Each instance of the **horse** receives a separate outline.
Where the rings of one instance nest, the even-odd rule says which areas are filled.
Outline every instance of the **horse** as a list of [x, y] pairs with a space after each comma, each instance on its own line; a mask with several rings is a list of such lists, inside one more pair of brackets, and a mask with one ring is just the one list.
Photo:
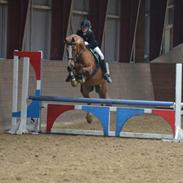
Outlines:
[[[106, 98], [108, 97], [107, 84], [106, 80], [104, 80], [103, 76], [103, 72], [100, 66], [96, 63], [95, 58], [93, 54], [85, 45], [83, 38], [75, 34], [73, 34], [66, 37], [65, 40], [67, 50], [68, 58], [68, 70], [71, 72], [74, 79], [72, 80], [71, 81], [71, 85], [74, 87], [80, 84], [80, 91], [83, 97], [88, 98], [90, 98], [89, 93], [93, 91], [95, 89], [96, 93], [98, 93], [100, 99], [101, 98]], [[92, 122], [92, 115], [89, 113], [87, 113], [86, 118], [87, 122], [90, 123]], [[89, 102], [88, 105], [90, 105]]]

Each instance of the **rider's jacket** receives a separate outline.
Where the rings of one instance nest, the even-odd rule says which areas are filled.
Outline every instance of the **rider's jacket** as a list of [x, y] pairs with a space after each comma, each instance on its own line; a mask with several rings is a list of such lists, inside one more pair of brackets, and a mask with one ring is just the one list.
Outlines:
[[82, 30], [78, 30], [76, 34], [83, 38], [84, 40], [84, 41], [88, 42], [88, 47], [92, 49], [96, 48], [98, 45], [97, 40], [96, 42], [95, 37], [93, 32], [90, 28], [87, 32], [83, 33]]

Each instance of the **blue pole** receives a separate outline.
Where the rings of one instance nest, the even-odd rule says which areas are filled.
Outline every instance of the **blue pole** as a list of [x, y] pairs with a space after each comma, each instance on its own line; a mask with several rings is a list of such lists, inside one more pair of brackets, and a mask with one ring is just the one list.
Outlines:
[[130, 100], [114, 99], [110, 99], [92, 98], [75, 98], [71, 97], [53, 96], [30, 96], [29, 99], [34, 100], [40, 101], [57, 102], [75, 103], [86, 103], [103, 104], [109, 104], [126, 105], [132, 105], [149, 106], [155, 106], [168, 107], [172, 107], [174, 104], [174, 102], [162, 101], [156, 101], [138, 100]]

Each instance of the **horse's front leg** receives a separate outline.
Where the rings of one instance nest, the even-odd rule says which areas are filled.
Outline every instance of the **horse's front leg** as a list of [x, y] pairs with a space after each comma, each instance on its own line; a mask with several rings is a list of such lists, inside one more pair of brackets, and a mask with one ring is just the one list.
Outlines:
[[[90, 98], [89, 93], [90, 92], [88, 88], [84, 85], [81, 85], [81, 92], [83, 96], [83, 97], [88, 98]], [[91, 113], [89, 112], [87, 112], [86, 117], [86, 119], [88, 123], [92, 123], [93, 119], [93, 117]], [[89, 105], [92, 103], [87, 103]]]
[[89, 75], [92, 71], [92, 66], [86, 66], [82, 64], [78, 63], [76, 63], [75, 66], [76, 70], [78, 74], [84, 74]]
[[87, 66], [82, 68], [82, 73], [86, 75], [91, 75], [92, 73], [92, 66]]
[[71, 61], [70, 61], [67, 68], [69, 75], [66, 80], [67, 81], [71, 80], [69, 81], [71, 81], [71, 84], [73, 87], [77, 86], [78, 82], [76, 80], [74, 73], [74, 67], [71, 63]]

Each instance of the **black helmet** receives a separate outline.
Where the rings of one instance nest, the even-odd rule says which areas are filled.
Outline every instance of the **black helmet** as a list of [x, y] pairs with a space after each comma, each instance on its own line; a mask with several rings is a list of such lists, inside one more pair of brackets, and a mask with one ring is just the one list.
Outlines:
[[88, 20], [86, 19], [82, 21], [80, 27], [82, 28], [80, 29], [85, 28], [91, 28], [91, 22]]

